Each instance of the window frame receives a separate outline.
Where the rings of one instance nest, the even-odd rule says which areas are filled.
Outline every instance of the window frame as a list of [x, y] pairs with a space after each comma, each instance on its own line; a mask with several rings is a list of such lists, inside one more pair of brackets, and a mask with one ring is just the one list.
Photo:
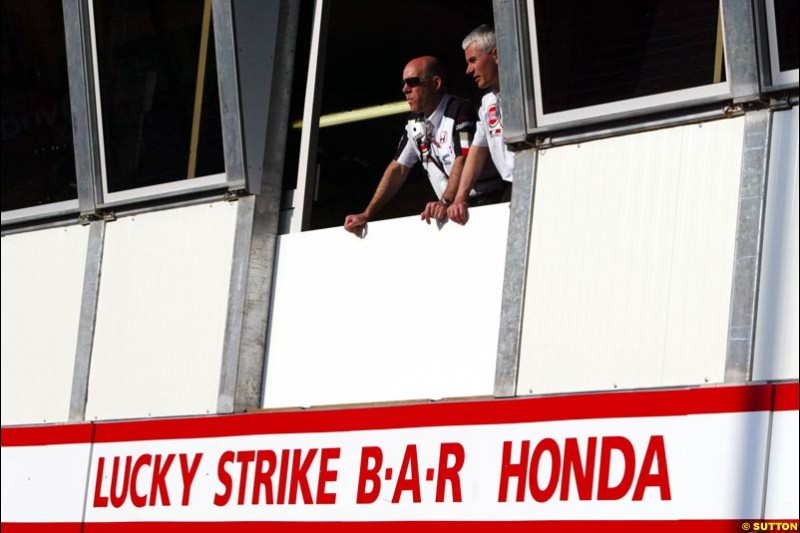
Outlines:
[[[133, 201], [141, 201], [167, 198], [187, 192], [197, 192], [237, 185], [230, 182], [227, 171], [222, 173], [134, 188], [113, 192], [109, 191], [105, 149], [104, 126], [104, 119], [102, 111], [102, 98], [100, 92], [100, 79], [94, 7], [94, 0], [86, 0], [88, 4], [89, 30], [92, 70], [94, 79], [99, 81], [94, 84], [92, 95], [96, 112], [97, 139], [100, 161], [99, 170], [100, 192], [96, 207], [103, 208], [121, 205]], [[212, 34], [216, 44], [216, 31]], [[212, 19], [214, 16], [214, 5], [212, 5]], [[222, 91], [222, 84], [218, 77], [218, 82]], [[219, 63], [219, 56], [213, 59]]]
[[62, 4], [67, 53], [77, 189], [76, 199], [5, 211], [1, 212], [3, 228], [61, 217], [75, 216], [76, 220], [101, 216], [107, 210], [150, 201], [162, 202], [166, 204], [183, 201], [187, 195], [202, 194], [221, 194], [227, 191], [240, 191], [257, 192], [259, 176], [249, 176], [246, 171], [244, 136], [236, 39], [233, 18], [233, 0], [210, 0], [220, 101], [225, 172], [216, 174], [109, 193], [106, 176], [102, 110], [98, 80], [97, 48], [94, 21], [94, 0], [61, 0]]
[[68, 74], [70, 108], [71, 112], [71, 126], [73, 130], [73, 149], [76, 166], [76, 173], [75, 177], [78, 187], [74, 199], [65, 200], [4, 211], [0, 212], [0, 225], [15, 224], [46, 218], [67, 216], [79, 213], [81, 192], [80, 179], [77, 171], [78, 159], [78, 140], [75, 136], [76, 127], [75, 110], [76, 103], [72, 88], [72, 69], [70, 63], [71, 56], [70, 43], [70, 31], [69, 22], [70, 16], [67, 11], [71, 4], [71, 0], [62, 0], [62, 15], [64, 28], [65, 44], [68, 66], [67, 70]]
[[780, 71], [780, 62], [774, 0], [755, 0], [761, 4], [757, 6], [758, 12], [763, 13], [764, 19], [763, 25], [759, 25], [758, 29], [760, 35], [759, 44], [762, 48], [761, 56], [766, 63], [762, 69], [762, 84], [765, 91], [773, 91], [797, 88], [800, 83], [800, 69], [796, 68], [786, 71]]
[[533, 72], [532, 88], [535, 123], [528, 131], [533, 134], [595, 124], [678, 109], [731, 100], [733, 93], [731, 78], [730, 59], [727, 50], [725, 35], [725, 11], [723, 2], [719, 3], [720, 22], [723, 36], [722, 40], [726, 78], [723, 82], [662, 93], [550, 113], [543, 112], [539, 57], [534, 0], [525, 0], [527, 13], [531, 60]]

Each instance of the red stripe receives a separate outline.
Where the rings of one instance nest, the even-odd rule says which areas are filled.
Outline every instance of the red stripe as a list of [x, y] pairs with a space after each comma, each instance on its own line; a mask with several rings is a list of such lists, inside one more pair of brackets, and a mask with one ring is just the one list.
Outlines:
[[775, 386], [763, 385], [708, 387], [679, 390], [620, 392], [521, 399], [436, 403], [387, 407], [358, 408], [219, 416], [204, 416], [195, 418], [148, 420], [106, 423], [2, 428], [0, 444], [4, 446], [26, 446], [56, 444], [90, 443], [93, 426], [96, 432], [95, 442], [108, 442], [264, 434], [316, 432], [534, 422], [603, 418], [670, 416], [770, 410], [771, 391], [775, 391], [775, 411], [798, 410], [798, 381]]
[[469, 148], [467, 147], [462, 147], [461, 150], [461, 154], [467, 156], [469, 152]]
[[800, 382], [794, 382], [792, 383], [784, 383], [774, 385], [775, 396], [773, 408], [774, 411], [795, 411], [800, 410]]
[[31, 446], [44, 445], [92, 443], [93, 424], [89, 423], [59, 425], [22, 427], [3, 427], [0, 431], [0, 446], [4, 447], [11, 446]]
[[[468, 530], [495, 530], [511, 533], [537, 531], [582, 531], [620, 533], [639, 533], [643, 531], [655, 533], [672, 533], [684, 531], [725, 532], [754, 530], [754, 524], [761, 524], [761, 531], [771, 523], [779, 524], [775, 531], [782, 531], [782, 524], [797, 524], [799, 520], [735, 520], [590, 521], [523, 521], [488, 522], [473, 521], [445, 522], [423, 521], [388, 522], [154, 522], [122, 523], [86, 523], [83, 530], [87, 533], [139, 533], [144, 530], [150, 533], [164, 532], [169, 533], [194, 533], [228, 531], [255, 533], [283, 531], [290, 532], [316, 530], [337, 533], [363, 532], [370, 533], [375, 531], [405, 533], [411, 528], [416, 531], [461, 532]], [[73, 531], [80, 531], [80, 524], [20, 524], [2, 523], [2, 530], [7, 533], [43, 533]], [[750, 526], [746, 529], [742, 526], [746, 523]]]
[[109, 442], [270, 434], [303, 433], [445, 426], [475, 425], [613, 418], [668, 416], [738, 412], [769, 411], [772, 403], [772, 387], [767, 385], [708, 387], [676, 390], [620, 392], [521, 399], [432, 403], [400, 406], [244, 414], [238, 415], [100, 423], [96, 423], [95, 442]]

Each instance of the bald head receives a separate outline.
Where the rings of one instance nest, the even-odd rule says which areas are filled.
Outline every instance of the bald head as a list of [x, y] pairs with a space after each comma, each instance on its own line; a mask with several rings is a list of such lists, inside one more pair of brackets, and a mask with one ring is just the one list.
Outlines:
[[427, 116], [431, 115], [441, 100], [445, 90], [444, 75], [444, 69], [439, 59], [433, 56], [423, 56], [410, 60], [403, 72], [403, 80], [415, 80], [403, 83], [403, 92], [408, 102], [412, 112], [421, 112]]
[[414, 63], [420, 67], [425, 76], [438, 76], [444, 81], [445, 76], [444, 73], [444, 68], [441, 62], [437, 57], [431, 56], [424, 56], [414, 59], [408, 64]]

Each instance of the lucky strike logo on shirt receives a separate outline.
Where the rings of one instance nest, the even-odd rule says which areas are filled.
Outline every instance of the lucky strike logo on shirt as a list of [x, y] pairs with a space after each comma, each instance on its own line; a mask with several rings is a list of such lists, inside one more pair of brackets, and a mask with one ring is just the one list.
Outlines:
[[498, 108], [496, 104], [492, 104], [488, 109], [487, 113], [488, 117], [488, 122], [489, 126], [493, 128], [499, 124], [500, 120], [500, 116]]

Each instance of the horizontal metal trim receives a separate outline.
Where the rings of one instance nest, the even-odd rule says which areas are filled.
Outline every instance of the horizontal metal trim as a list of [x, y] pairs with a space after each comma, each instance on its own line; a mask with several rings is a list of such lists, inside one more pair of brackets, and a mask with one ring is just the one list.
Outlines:
[[227, 192], [213, 191], [200, 192], [190, 197], [182, 197], [178, 200], [157, 202], [146, 202], [135, 204], [127, 204], [118, 208], [113, 210], [114, 216], [119, 218], [166, 210], [192, 206], [197, 205], [214, 203], [222, 201], [230, 197]]
[[562, 145], [646, 131], [697, 122], [727, 118], [742, 115], [742, 109], [716, 105], [712, 108], [706, 108], [687, 113], [683, 111], [679, 113], [663, 114], [656, 117], [639, 117], [635, 120], [619, 121], [613, 124], [604, 124], [601, 129], [598, 124], [593, 127], [559, 132], [551, 136], [541, 136], [537, 146], [546, 147]]
[[76, 199], [35, 206], [2, 212], [2, 225], [21, 223], [49, 218], [74, 214], [77, 215], [79, 211], [79, 203], [77, 197]]
[[540, 126], [530, 131], [534, 135], [570, 129], [575, 129], [590, 126], [595, 126], [634, 118], [658, 115], [665, 113], [690, 110], [702, 106], [733, 101], [730, 94], [719, 95], [664, 104], [646, 108], [632, 109], [628, 111], [600, 116], [588, 117], [584, 119]]
[[171, 197], [189, 192], [202, 191], [217, 188], [224, 188], [229, 185], [225, 179], [225, 173], [175, 181], [156, 185], [121, 191], [106, 194], [104, 202], [98, 204], [98, 208], [105, 208], [135, 201], [153, 200]]
[[3, 237], [7, 236], [41, 230], [66, 227], [75, 226], [81, 223], [76, 213], [71, 216], [56, 219], [52, 219], [10, 226], [4, 226], [1, 233]]

